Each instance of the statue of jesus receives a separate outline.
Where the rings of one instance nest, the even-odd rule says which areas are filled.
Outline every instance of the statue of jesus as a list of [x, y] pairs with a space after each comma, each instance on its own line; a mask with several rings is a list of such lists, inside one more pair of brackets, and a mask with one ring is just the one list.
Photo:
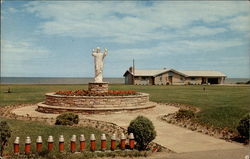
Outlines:
[[108, 50], [105, 48], [103, 53], [101, 53], [101, 51], [99, 47], [95, 48], [97, 49], [93, 49], [92, 54], [93, 57], [94, 55], [95, 71], [95, 76], [94, 80], [96, 80], [93, 82], [98, 83], [102, 83], [103, 81], [103, 64], [104, 58], [107, 54]]

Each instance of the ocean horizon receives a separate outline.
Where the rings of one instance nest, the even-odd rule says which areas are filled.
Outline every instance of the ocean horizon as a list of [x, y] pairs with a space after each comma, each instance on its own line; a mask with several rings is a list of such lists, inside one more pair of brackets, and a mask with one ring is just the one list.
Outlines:
[[[1, 77], [0, 83], [3, 84], [87, 84], [90, 82], [94, 82], [94, 81], [93, 77]], [[109, 78], [104, 78], [103, 81], [108, 82], [111, 84], [124, 84], [124, 81], [125, 79], [121, 77], [111, 77]]]
[[[87, 83], [92, 82], [95, 80], [91, 77], [1, 77], [0, 79], [0, 83], [3, 84], [89, 84]], [[104, 80], [102, 81], [108, 82], [111, 84], [124, 84], [125, 82], [125, 78], [121, 77], [107, 77], [109, 78], [104, 78]], [[250, 78], [227, 78], [226, 77], [225, 84], [234, 84], [238, 82], [246, 82], [250, 80]]]

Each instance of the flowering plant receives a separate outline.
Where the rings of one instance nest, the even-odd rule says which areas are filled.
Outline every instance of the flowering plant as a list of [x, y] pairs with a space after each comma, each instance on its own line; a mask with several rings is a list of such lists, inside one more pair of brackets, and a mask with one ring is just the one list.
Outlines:
[[138, 92], [131, 90], [109, 90], [108, 92], [102, 93], [93, 91], [85, 90], [78, 90], [74, 91], [70, 90], [65, 90], [67, 91], [56, 91], [57, 96], [58, 95], [73, 96], [123, 96], [134, 95]]

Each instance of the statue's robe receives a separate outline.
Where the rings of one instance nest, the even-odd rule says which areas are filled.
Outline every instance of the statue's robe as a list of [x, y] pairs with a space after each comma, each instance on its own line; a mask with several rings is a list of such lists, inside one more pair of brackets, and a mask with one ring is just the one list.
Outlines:
[[105, 57], [107, 53], [106, 52], [102, 53], [98, 53], [94, 52], [93, 54], [92, 52], [92, 56], [94, 56], [95, 70], [95, 82], [99, 83], [103, 82], [103, 63], [104, 57]]

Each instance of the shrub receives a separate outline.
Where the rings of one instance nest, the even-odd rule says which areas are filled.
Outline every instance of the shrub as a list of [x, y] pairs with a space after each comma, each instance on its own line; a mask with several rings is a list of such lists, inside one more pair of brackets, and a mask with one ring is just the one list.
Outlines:
[[249, 130], [250, 118], [250, 113], [249, 113], [243, 117], [240, 121], [237, 127], [237, 129], [240, 135], [243, 136], [248, 139], [249, 137], [249, 132], [250, 134]]
[[135, 138], [136, 143], [137, 141], [137, 146], [139, 150], [145, 150], [150, 142], [156, 137], [156, 132], [153, 123], [147, 118], [143, 116], [138, 116], [137, 118], [131, 121], [129, 126], [128, 129], [128, 133], [133, 133]]
[[177, 113], [175, 117], [177, 119], [190, 119], [195, 117], [195, 115], [193, 111], [184, 109], [180, 109]]
[[247, 84], [244, 82], [236, 82], [236, 84]]
[[79, 120], [79, 116], [77, 114], [71, 113], [64, 113], [62, 114], [58, 116], [57, 115], [56, 122], [55, 124], [58, 125], [68, 125], [72, 126], [74, 124], [78, 124]]
[[9, 126], [6, 121], [1, 121], [0, 124], [0, 156], [3, 156], [4, 149], [7, 143], [9, 138], [11, 137], [11, 131]]

